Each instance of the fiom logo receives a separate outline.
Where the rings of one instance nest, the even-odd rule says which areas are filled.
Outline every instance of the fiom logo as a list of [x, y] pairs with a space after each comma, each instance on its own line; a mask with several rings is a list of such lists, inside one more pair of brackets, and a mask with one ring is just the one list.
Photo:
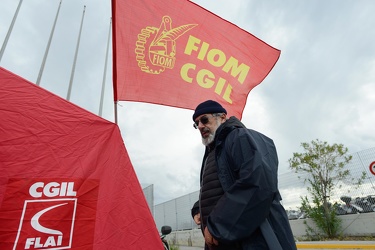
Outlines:
[[152, 74], [159, 74], [167, 68], [172, 69], [174, 66], [176, 58], [176, 40], [184, 34], [196, 26], [198, 24], [188, 24], [173, 28], [171, 18], [168, 16], [164, 16], [160, 25], [159, 28], [149, 26], [141, 30], [136, 43], [136, 47], [135, 51], [138, 64], [142, 71]]

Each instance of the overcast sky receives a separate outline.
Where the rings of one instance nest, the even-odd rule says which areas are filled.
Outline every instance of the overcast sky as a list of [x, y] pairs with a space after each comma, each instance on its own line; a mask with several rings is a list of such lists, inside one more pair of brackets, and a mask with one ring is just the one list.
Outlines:
[[[348, 147], [351, 153], [375, 147], [375, 1], [371, 0], [282, 0], [232, 0], [193, 0], [198, 4], [256, 36], [282, 52], [274, 68], [262, 83], [253, 89], [249, 94], [242, 120], [247, 127], [260, 131], [273, 139], [278, 150], [280, 163], [279, 174], [289, 172], [288, 160], [294, 152], [301, 152], [301, 143], [317, 139], [331, 143], [341, 143]], [[154, 184], [155, 205], [198, 190], [200, 167], [204, 149], [198, 132], [192, 126], [193, 111], [143, 103], [120, 102], [118, 108], [119, 126], [131, 160], [140, 182], [144, 186]], [[63, 0], [40, 86], [64, 98], [67, 94], [83, 11], [85, 4], [86, 9], [70, 101], [91, 112], [98, 114], [111, 12], [110, 0]], [[37, 79], [60, 0], [25, 0], [22, 5], [0, 65], [28, 80], [35, 83]], [[0, 45], [4, 41], [18, 4], [17, 0], [0, 0]], [[112, 82], [112, 56], [110, 52], [106, 79], [103, 118], [114, 122]]]

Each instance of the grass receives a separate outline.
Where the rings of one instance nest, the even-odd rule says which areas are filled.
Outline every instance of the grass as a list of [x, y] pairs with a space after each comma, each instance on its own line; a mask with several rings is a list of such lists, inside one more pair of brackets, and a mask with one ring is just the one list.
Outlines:
[[179, 250], [179, 246], [171, 245], [170, 246], [170, 250]]

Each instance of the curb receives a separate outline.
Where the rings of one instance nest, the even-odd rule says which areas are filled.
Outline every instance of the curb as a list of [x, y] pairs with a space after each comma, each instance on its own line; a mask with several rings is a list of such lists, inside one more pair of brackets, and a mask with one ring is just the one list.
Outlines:
[[352, 244], [354, 243], [348, 244], [335, 244], [337, 243], [329, 244], [319, 243], [315, 244], [303, 243], [297, 243], [297, 249], [375, 249], [375, 244]]

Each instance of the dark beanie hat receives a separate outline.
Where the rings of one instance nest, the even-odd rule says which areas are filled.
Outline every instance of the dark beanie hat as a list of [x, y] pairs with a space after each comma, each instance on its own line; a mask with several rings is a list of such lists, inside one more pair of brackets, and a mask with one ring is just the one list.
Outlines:
[[227, 114], [227, 112], [218, 102], [211, 100], [206, 100], [208, 101], [203, 102], [197, 106], [193, 115], [193, 122], [199, 116], [203, 114], [223, 113]]

